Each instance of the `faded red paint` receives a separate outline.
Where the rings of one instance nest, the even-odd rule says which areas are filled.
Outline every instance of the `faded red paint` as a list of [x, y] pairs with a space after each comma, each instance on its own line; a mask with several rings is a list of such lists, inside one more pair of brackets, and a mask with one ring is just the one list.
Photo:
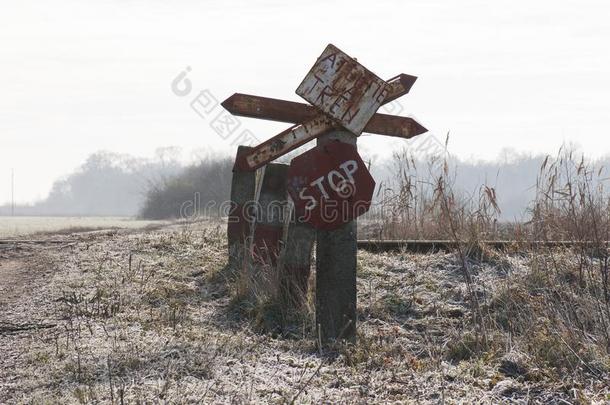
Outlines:
[[259, 264], [276, 266], [280, 251], [283, 229], [281, 226], [275, 226], [258, 223], [254, 227], [253, 246], [253, 258], [255, 262]]
[[336, 229], [368, 211], [374, 190], [375, 182], [358, 153], [355, 146], [336, 141], [310, 150], [292, 160], [288, 173], [288, 180], [287, 190], [295, 204], [295, 212], [297, 219], [305, 222], [317, 229], [328, 230]]

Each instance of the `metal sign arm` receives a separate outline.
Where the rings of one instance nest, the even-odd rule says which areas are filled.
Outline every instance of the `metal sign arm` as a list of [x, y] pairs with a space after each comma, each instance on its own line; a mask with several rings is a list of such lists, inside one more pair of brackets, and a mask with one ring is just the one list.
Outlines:
[[[235, 93], [224, 101], [221, 105], [233, 115], [296, 124], [300, 124], [316, 117], [320, 114], [314, 106], [302, 103], [239, 93]], [[407, 139], [428, 131], [424, 127], [412, 118], [386, 114], [376, 113], [366, 125], [363, 132], [396, 137]]]
[[[306, 121], [302, 124], [294, 126], [269, 139], [238, 158], [235, 164], [242, 170], [254, 170], [282, 156], [307, 142], [320, 136], [339, 125], [323, 114], [320, 114], [315, 117]], [[388, 81], [388, 94], [382, 104], [385, 104], [409, 92], [411, 87], [417, 78], [403, 73]], [[422, 130], [417, 127], [416, 130]]]

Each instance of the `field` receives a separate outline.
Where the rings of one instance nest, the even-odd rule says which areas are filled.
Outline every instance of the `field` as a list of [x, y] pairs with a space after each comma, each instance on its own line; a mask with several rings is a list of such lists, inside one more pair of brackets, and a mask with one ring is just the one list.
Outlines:
[[[480, 250], [463, 257], [457, 252], [373, 254], [361, 251], [358, 257], [358, 341], [319, 348], [312, 320], [311, 296], [299, 317], [287, 321], [267, 297], [248, 302], [238, 299], [239, 280], [227, 273], [225, 224], [211, 221], [194, 224], [171, 225], [155, 229], [129, 229], [41, 236], [56, 241], [52, 244], [25, 244], [0, 251], [0, 403], [261, 403], [390, 403], [604, 403], [609, 400], [608, 373], [610, 366], [598, 303], [594, 285], [579, 279], [577, 254], [567, 251], [497, 253]], [[464, 277], [465, 262], [471, 279]]]
[[6, 217], [0, 217], [0, 238], [7, 238], [20, 237], [40, 233], [58, 232], [58, 231], [107, 229], [112, 228], [140, 228], [157, 224], [166, 223], [163, 221], [152, 221], [138, 220], [127, 217], [30, 217], [26, 216]]
[[[323, 344], [315, 318], [315, 270], [309, 279], [306, 295], [286, 289], [287, 272], [282, 273], [281, 266], [229, 266], [225, 221], [204, 218], [196, 222], [152, 223], [120, 219], [17, 219], [10, 225], [3, 224], [6, 233], [29, 235], [35, 242], [0, 243], [0, 403], [446, 403], [601, 404], [610, 402], [610, 199], [591, 169], [571, 159], [560, 159], [542, 164], [529, 221], [515, 224], [499, 223], [494, 189], [484, 185], [477, 196], [465, 198], [452, 191], [446, 166], [441, 164], [435, 183], [420, 183], [406, 175], [380, 211], [359, 225], [359, 238], [440, 238], [453, 242], [446, 251], [375, 253], [357, 251], [357, 339]], [[484, 240], [512, 239], [501, 251], [492, 249]], [[565, 245], [539, 242], [566, 241]]]

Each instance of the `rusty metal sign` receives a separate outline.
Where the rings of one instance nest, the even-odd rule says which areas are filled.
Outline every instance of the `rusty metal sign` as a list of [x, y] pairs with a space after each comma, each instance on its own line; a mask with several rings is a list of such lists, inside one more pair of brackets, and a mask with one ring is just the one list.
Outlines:
[[334, 120], [356, 135], [360, 135], [365, 126], [389, 94], [390, 89], [387, 83], [368, 70], [352, 58], [330, 43], [320, 56], [295, 92]]
[[312, 104], [312, 105], [241, 94], [235, 94], [227, 99], [222, 104], [231, 114], [266, 119], [297, 124], [238, 156], [234, 167], [246, 171], [251, 171], [263, 166], [304, 144], [336, 128], [344, 128], [359, 136], [364, 131], [379, 134], [407, 138], [422, 134], [428, 130], [411, 118], [375, 113], [379, 106], [390, 102], [408, 93], [417, 78], [406, 74], [401, 74], [385, 82], [333, 45], [329, 44], [301, 83], [296, 92]]
[[309, 224], [317, 229], [326, 230], [336, 229], [368, 211], [370, 207], [375, 186], [375, 182], [358, 153], [355, 146], [336, 141], [316, 147], [293, 159], [290, 166], [287, 177], [288, 185], [287, 189], [294, 203], [296, 219]]
[[[308, 104], [239, 93], [235, 93], [223, 102], [222, 106], [233, 115], [295, 124], [299, 124], [315, 118], [320, 113], [316, 108]], [[412, 118], [407, 117], [375, 113], [365, 127], [363, 132], [407, 139], [426, 132], [428, 130]]]
[[[237, 159], [236, 166], [242, 170], [254, 170], [280, 157], [313, 139], [314, 139], [338, 126], [333, 120], [323, 114], [319, 114], [299, 125], [293, 126], [255, 147], [251, 150]], [[402, 95], [407, 94], [414, 82], [413, 76], [405, 75], [399, 75], [388, 82], [389, 88], [389, 92], [385, 102], [389, 102]]]

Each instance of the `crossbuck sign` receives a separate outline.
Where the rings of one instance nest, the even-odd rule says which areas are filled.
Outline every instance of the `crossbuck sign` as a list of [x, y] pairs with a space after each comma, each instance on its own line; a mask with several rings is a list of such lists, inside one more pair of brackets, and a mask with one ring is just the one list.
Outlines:
[[[250, 171], [261, 167], [296, 148], [333, 130], [342, 128], [358, 136], [364, 131], [385, 135], [409, 138], [426, 132], [425, 128], [411, 118], [376, 113], [379, 107], [409, 92], [416, 79], [413, 75], [401, 74], [387, 81], [381, 79], [335, 46], [329, 43], [296, 90], [297, 94], [312, 105], [235, 93], [221, 104], [232, 114], [295, 123], [295, 125], [237, 157], [236, 166], [241, 171]], [[374, 188], [374, 181], [353, 145], [341, 144], [319, 146], [293, 160], [288, 177], [288, 190], [295, 204], [297, 211], [306, 222], [319, 229], [334, 229], [362, 214], [369, 208]]]

